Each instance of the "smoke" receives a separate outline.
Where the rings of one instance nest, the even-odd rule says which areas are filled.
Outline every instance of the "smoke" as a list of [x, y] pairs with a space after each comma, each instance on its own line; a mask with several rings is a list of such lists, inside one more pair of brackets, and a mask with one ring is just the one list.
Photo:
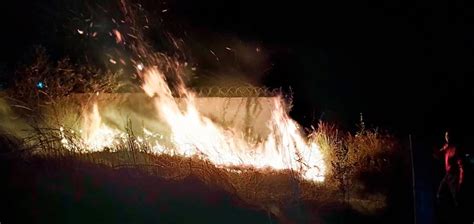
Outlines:
[[259, 86], [261, 80], [271, 67], [270, 58], [264, 47], [256, 41], [244, 41], [235, 36], [229, 35], [221, 35], [210, 33], [198, 35], [189, 44], [192, 50], [193, 58], [198, 66], [199, 75], [198, 79], [193, 82], [194, 85], [203, 86], [233, 86], [252, 85]]

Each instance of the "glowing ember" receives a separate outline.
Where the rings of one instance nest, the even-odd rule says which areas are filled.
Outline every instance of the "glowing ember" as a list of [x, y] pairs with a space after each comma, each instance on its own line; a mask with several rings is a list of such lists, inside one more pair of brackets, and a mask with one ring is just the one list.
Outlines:
[[121, 34], [118, 30], [114, 29], [113, 32], [114, 35], [116, 40], [116, 43], [121, 43], [123, 39]]

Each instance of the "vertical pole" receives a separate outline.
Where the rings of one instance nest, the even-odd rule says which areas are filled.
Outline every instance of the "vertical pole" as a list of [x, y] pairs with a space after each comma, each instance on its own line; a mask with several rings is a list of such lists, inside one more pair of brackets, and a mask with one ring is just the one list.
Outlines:
[[410, 153], [411, 167], [412, 181], [413, 199], [413, 208], [414, 216], [413, 214], [414, 220], [414, 224], [418, 223], [417, 222], [416, 205], [416, 193], [415, 174], [414, 161], [414, 157], [412, 143], [412, 137], [410, 133], [409, 136], [409, 145]]

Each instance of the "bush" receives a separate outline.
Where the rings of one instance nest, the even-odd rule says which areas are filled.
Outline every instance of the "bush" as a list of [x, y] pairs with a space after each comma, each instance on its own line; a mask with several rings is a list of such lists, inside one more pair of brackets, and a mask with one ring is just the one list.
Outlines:
[[59, 98], [70, 95], [72, 93], [78, 93], [115, 92], [123, 86], [120, 80], [119, 73], [108, 70], [104, 71], [89, 65], [75, 65], [67, 58], [61, 60], [55, 63], [51, 62], [46, 52], [43, 48], [37, 48], [34, 60], [30, 65], [26, 65], [18, 69], [15, 75], [13, 86], [7, 90], [10, 97], [33, 110], [52, 104]]
[[376, 129], [367, 130], [363, 125], [356, 134], [340, 132], [335, 126], [326, 123], [320, 122], [317, 131], [313, 136], [314, 140], [318, 143], [325, 156], [327, 163], [328, 171], [326, 183], [336, 190], [340, 198], [345, 201], [353, 201], [359, 203], [361, 202], [353, 199], [369, 199], [384, 203], [388, 188], [383, 184], [389, 182], [387, 178], [393, 178], [389, 174], [393, 173], [393, 164], [401, 153], [400, 148], [395, 137], [391, 135], [382, 133]]

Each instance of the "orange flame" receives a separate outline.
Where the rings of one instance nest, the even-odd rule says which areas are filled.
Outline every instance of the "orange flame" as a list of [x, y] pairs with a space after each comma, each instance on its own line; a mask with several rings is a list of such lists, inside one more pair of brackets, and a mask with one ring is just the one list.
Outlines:
[[[152, 68], [145, 71], [143, 75], [144, 82], [142, 87], [149, 96], [154, 98], [155, 107], [161, 119], [165, 121], [170, 128], [174, 147], [171, 153], [186, 156], [197, 155], [209, 160], [219, 166], [252, 166], [257, 168], [290, 169], [297, 171], [306, 179], [317, 181], [324, 181], [325, 165], [319, 147], [313, 143], [307, 143], [302, 135], [296, 122], [288, 117], [281, 100], [274, 100], [275, 107], [269, 125], [271, 133], [264, 142], [252, 142], [245, 139], [244, 134], [236, 130], [227, 130], [201, 114], [197, 109], [194, 101], [195, 97], [192, 92], [187, 91], [185, 95], [186, 108], [183, 112], [174, 98], [162, 72], [156, 68]], [[162, 149], [161, 144], [155, 148]]]
[[[249, 140], [242, 131], [229, 128], [225, 129], [200, 113], [196, 107], [194, 93], [187, 91], [185, 97], [185, 108], [181, 110], [161, 72], [155, 68], [144, 71], [143, 78], [144, 82], [142, 87], [148, 96], [153, 97], [154, 105], [159, 116], [171, 130], [171, 146], [166, 146], [156, 140], [151, 147], [154, 153], [161, 154], [178, 155], [188, 157], [194, 156], [211, 161], [215, 165], [219, 167], [242, 167], [269, 168], [277, 170], [289, 169], [295, 171], [305, 179], [313, 181], [324, 181], [326, 167], [319, 146], [313, 142], [308, 142], [301, 132], [298, 124], [289, 117], [285, 111], [283, 102], [279, 97], [274, 100], [274, 108], [268, 126], [270, 133], [264, 141], [257, 141]], [[85, 145], [89, 151], [101, 151], [107, 147], [112, 148], [112, 146], [125, 138], [126, 134], [109, 127], [102, 122], [97, 102], [94, 102], [91, 110], [85, 110], [82, 135]], [[159, 135], [144, 129], [145, 137]], [[68, 148], [68, 142], [63, 138], [61, 142]], [[144, 140], [139, 138], [140, 143]]]
[[[161, 154], [178, 155], [188, 157], [195, 156], [212, 162], [215, 166], [224, 168], [237, 167], [269, 168], [277, 170], [283, 170], [288, 169], [297, 172], [302, 178], [312, 181], [323, 181], [326, 170], [325, 162], [319, 147], [316, 143], [308, 141], [301, 131], [298, 124], [288, 116], [282, 98], [275, 98], [273, 102], [274, 108], [268, 126], [270, 133], [264, 141], [249, 140], [242, 131], [231, 128], [224, 128], [199, 112], [196, 106], [194, 92], [187, 91], [185, 87], [181, 85], [180, 89], [184, 95], [185, 109], [178, 107], [178, 101], [174, 98], [162, 72], [155, 67], [143, 70], [143, 89], [148, 96], [152, 97], [158, 117], [171, 129], [170, 143], [166, 145], [156, 140], [151, 147], [154, 153]], [[102, 122], [97, 102], [93, 102], [92, 109], [84, 111], [84, 117], [82, 135], [87, 151], [101, 151], [108, 147], [113, 149], [113, 145], [126, 138], [126, 134], [118, 130], [110, 128]], [[147, 140], [147, 136], [159, 136], [144, 128], [145, 140]], [[68, 142], [63, 138], [61, 142], [68, 148]], [[137, 140], [144, 142], [143, 137]]]
[[[270, 120], [267, 125], [271, 133], [262, 140], [250, 140], [243, 131], [235, 128], [225, 128], [199, 112], [196, 105], [194, 93], [186, 89], [179, 69], [181, 64], [172, 58], [164, 55], [156, 58], [151, 54], [140, 35], [136, 33], [125, 34], [133, 39], [130, 48], [141, 60], [150, 59], [148, 64], [169, 66], [165, 69], [161, 70], [156, 67], [147, 67], [143, 64], [132, 60], [142, 81], [142, 88], [147, 95], [152, 98], [157, 115], [171, 131], [165, 140], [148, 142], [152, 147], [154, 153], [184, 156], [188, 157], [192, 156], [207, 160], [219, 167], [242, 167], [269, 168], [277, 170], [291, 169], [305, 179], [313, 181], [324, 181], [326, 166], [320, 148], [316, 143], [309, 141], [302, 133], [298, 124], [288, 116], [283, 100], [279, 97], [273, 100], [274, 105]], [[107, 148], [111, 148], [125, 138], [126, 134], [122, 131], [111, 128], [102, 122], [97, 102], [95, 102], [90, 110], [85, 110], [81, 135], [88, 151], [99, 151]], [[184, 108], [180, 107], [176, 101], [162, 71], [176, 70], [176, 77], [178, 81], [178, 89], [184, 103]], [[121, 1], [123, 13], [127, 21], [132, 21], [132, 11], [125, 1]], [[117, 29], [113, 29], [109, 34], [114, 37], [117, 44], [125, 44], [125, 38]], [[142, 142], [147, 140], [147, 136], [162, 136], [161, 133], [154, 133], [144, 128], [145, 139], [139, 138], [138, 141]], [[180, 44], [172, 39], [173, 46], [180, 51]], [[61, 143], [68, 148], [68, 142], [63, 135]], [[117, 64], [116, 60], [110, 58], [109, 63]], [[219, 60], [220, 60], [213, 50], [209, 51]], [[77, 30], [78, 34], [83, 34], [83, 30]], [[124, 60], [120, 59], [121, 64], [125, 64]], [[232, 51], [231, 47], [226, 47], [227, 50]], [[196, 70], [194, 66], [191, 70]], [[255, 49], [259, 52], [260, 48]]]
[[[322, 154], [319, 147], [316, 143], [307, 141], [306, 137], [302, 135], [298, 124], [288, 116], [281, 98], [275, 98], [274, 103], [274, 109], [268, 125], [270, 133], [264, 141], [257, 141], [249, 140], [242, 131], [233, 129], [224, 128], [199, 112], [196, 107], [194, 94], [183, 87], [185, 104], [185, 108], [181, 110], [178, 104], [165, 80], [163, 73], [156, 68], [145, 69], [143, 75], [143, 89], [147, 95], [153, 98], [157, 114], [171, 130], [171, 148], [157, 141], [152, 145], [153, 153], [161, 154], [178, 155], [188, 157], [194, 156], [211, 161], [215, 165], [219, 167], [242, 167], [269, 168], [277, 170], [289, 169], [295, 171], [305, 179], [313, 181], [324, 181], [326, 168]], [[102, 122], [97, 102], [95, 102], [90, 110], [85, 110], [82, 135], [85, 144], [89, 151], [99, 151], [112, 146], [121, 138], [125, 138], [125, 134], [109, 127]], [[150, 136], [155, 135], [144, 128], [145, 135]]]
[[84, 111], [84, 117], [82, 134], [82, 138], [88, 150], [93, 151], [99, 151], [114, 144], [119, 132], [110, 128], [104, 124], [102, 122], [101, 116], [100, 116], [97, 102], [94, 102], [92, 108], [91, 112]]

